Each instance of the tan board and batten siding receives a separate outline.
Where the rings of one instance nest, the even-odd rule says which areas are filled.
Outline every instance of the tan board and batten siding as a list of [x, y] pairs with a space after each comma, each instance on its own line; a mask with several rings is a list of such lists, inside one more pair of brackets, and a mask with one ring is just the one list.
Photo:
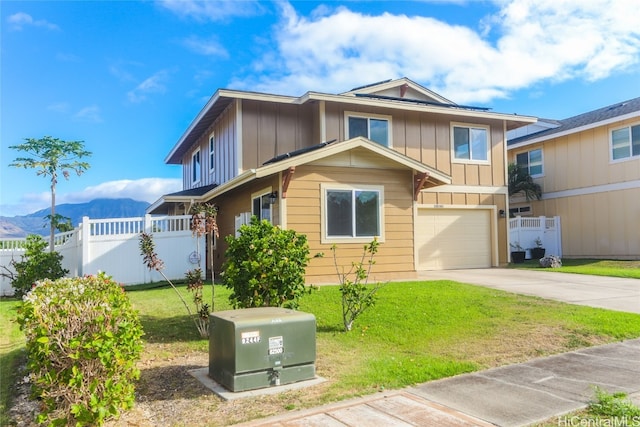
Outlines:
[[618, 122], [550, 139], [510, 151], [511, 160], [515, 162], [516, 154], [542, 148], [545, 175], [534, 180], [542, 186], [544, 200], [526, 202], [523, 198], [511, 206], [523, 206], [530, 205], [534, 216], [558, 216], [562, 218], [562, 244], [563, 256], [571, 258], [601, 258], [640, 259], [640, 187], [637, 183], [640, 179], [640, 158], [611, 162], [610, 134], [613, 129], [638, 124], [637, 118]]
[[[294, 229], [307, 235], [312, 255], [318, 252], [323, 252], [325, 257], [312, 259], [307, 269], [307, 280], [315, 283], [338, 282], [330, 244], [322, 244], [321, 225], [317, 218], [321, 218], [321, 185], [327, 183], [358, 185], [380, 185], [384, 187], [384, 243], [380, 245], [371, 279], [378, 280], [409, 279], [414, 277], [412, 188], [412, 171], [399, 169], [374, 169], [335, 167], [309, 164], [296, 168], [295, 176], [288, 189], [286, 207], [288, 228]], [[337, 256], [339, 265], [343, 268], [349, 269], [352, 261], [361, 258], [364, 243], [345, 243], [337, 243]]]

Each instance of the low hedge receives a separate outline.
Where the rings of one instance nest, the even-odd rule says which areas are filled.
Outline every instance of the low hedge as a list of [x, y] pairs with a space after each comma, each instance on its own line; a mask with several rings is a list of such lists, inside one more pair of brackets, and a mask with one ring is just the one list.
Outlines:
[[33, 396], [42, 402], [38, 422], [50, 425], [101, 425], [107, 418], [119, 416], [121, 410], [132, 407], [134, 400], [134, 381], [139, 378], [139, 370], [135, 367], [142, 348], [142, 328], [138, 318], [121, 286], [103, 273], [96, 276], [40, 281], [24, 298], [18, 313], [18, 322], [27, 339], [28, 367]]

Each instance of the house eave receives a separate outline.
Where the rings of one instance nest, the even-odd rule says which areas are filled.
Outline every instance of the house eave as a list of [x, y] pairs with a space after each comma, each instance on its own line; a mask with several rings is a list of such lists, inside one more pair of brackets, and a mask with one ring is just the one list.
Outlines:
[[609, 125], [626, 120], [640, 117], [640, 111], [635, 111], [630, 113], [623, 115], [610, 118], [578, 127], [576, 127], [562, 131], [552, 133], [535, 138], [535, 137], [522, 142], [506, 146], [508, 150], [513, 150], [554, 139], [600, 127]]
[[518, 127], [537, 122], [537, 117], [512, 114], [499, 113], [476, 110], [457, 106], [455, 104], [447, 106], [426, 105], [414, 104], [409, 100], [405, 101], [395, 100], [373, 99], [344, 95], [336, 95], [313, 92], [309, 92], [301, 98], [301, 103], [309, 101], [324, 101], [347, 104], [372, 107], [380, 107], [398, 110], [437, 114], [464, 117], [463, 121], [468, 121], [472, 118], [498, 120], [505, 121], [507, 125], [507, 130], [514, 129]]

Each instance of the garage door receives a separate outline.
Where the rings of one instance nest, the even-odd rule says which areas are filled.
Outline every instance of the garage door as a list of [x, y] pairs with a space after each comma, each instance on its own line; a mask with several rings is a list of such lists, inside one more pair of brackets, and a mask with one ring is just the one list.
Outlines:
[[491, 231], [490, 216], [491, 210], [485, 209], [418, 209], [416, 225], [416, 235], [418, 262], [417, 270], [429, 270], [467, 268], [482, 268], [491, 267]]

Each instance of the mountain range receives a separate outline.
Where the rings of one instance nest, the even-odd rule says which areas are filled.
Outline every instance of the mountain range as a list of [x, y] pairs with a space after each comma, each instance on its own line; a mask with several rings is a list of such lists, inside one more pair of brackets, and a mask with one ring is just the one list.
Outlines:
[[[94, 219], [138, 217], [144, 216], [149, 203], [126, 198], [112, 199], [101, 198], [84, 203], [72, 204], [61, 204], [56, 206], [56, 213], [71, 219], [73, 226], [77, 227], [84, 216]], [[10, 217], [0, 216], [0, 237], [24, 237], [31, 234], [49, 235], [49, 224], [45, 217], [50, 214], [51, 208], [46, 208], [27, 215]]]

